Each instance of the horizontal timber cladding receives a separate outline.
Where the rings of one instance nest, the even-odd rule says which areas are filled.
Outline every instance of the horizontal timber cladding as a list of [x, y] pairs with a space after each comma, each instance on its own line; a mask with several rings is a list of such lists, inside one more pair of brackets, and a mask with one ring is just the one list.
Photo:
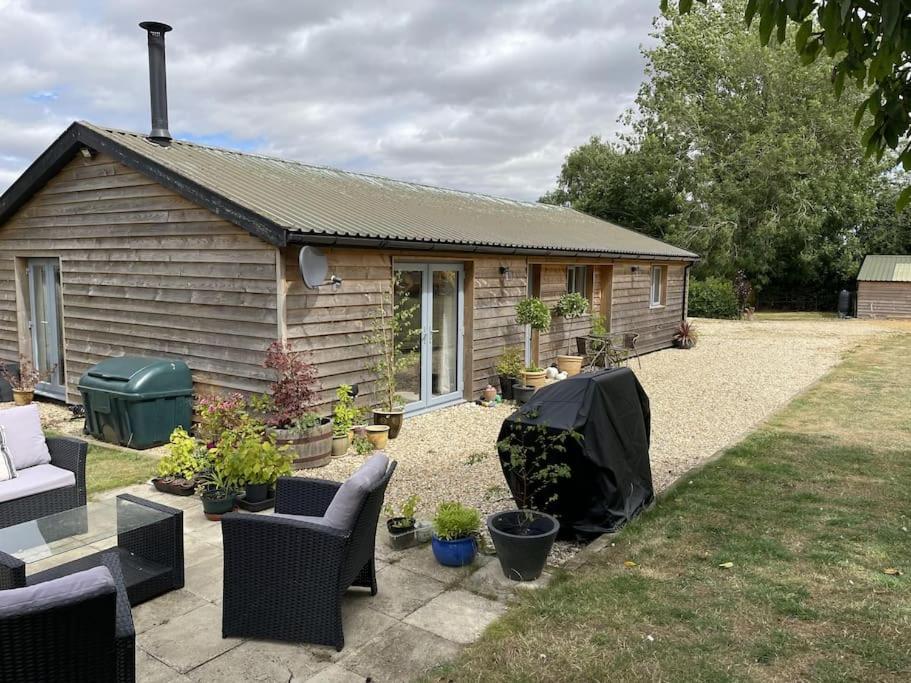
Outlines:
[[650, 307], [651, 277], [651, 263], [615, 262], [613, 270], [611, 333], [635, 332], [639, 334], [637, 349], [641, 354], [671, 346], [675, 329], [684, 315], [685, 267], [678, 263], [667, 263], [667, 287], [665, 304], [654, 308]]
[[100, 155], [90, 160], [78, 155], [26, 203], [0, 230], [0, 359], [11, 359], [29, 350], [27, 324], [18, 314], [15, 288], [16, 258], [60, 257], [61, 268], [64, 348], [69, 402], [80, 401], [76, 385], [83, 371], [107, 357], [125, 355], [176, 357], [185, 360], [192, 369], [197, 391], [263, 391], [268, 387], [269, 373], [262, 366], [265, 350], [279, 334], [276, 272], [279, 253], [274, 247], [110, 158]]
[[857, 302], [857, 318], [911, 318], [911, 282], [862, 281], [858, 283]]

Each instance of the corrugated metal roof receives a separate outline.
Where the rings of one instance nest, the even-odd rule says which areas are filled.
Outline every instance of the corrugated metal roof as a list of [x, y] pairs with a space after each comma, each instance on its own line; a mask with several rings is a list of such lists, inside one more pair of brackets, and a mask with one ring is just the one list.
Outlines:
[[878, 281], [911, 282], [911, 255], [867, 255], [864, 260], [857, 278], [860, 281]]
[[611, 253], [689, 259], [697, 258], [696, 254], [568, 208], [445, 189], [369, 175], [343, 171], [178, 141], [163, 148], [139, 134], [99, 127], [82, 121], [85, 127], [127, 149], [288, 230], [302, 234], [530, 249]]

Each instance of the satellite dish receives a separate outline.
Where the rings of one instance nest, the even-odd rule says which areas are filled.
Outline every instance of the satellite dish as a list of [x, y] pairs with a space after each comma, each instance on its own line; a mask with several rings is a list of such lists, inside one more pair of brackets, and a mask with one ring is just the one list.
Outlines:
[[301, 275], [306, 286], [311, 289], [316, 289], [325, 283], [328, 271], [327, 259], [324, 253], [316, 247], [310, 246], [305, 246], [300, 250], [299, 259], [299, 267]]

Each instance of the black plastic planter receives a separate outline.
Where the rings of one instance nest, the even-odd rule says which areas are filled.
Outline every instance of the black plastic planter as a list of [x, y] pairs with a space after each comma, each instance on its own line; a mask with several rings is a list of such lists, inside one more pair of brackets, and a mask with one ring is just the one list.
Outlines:
[[537, 579], [542, 573], [549, 553], [560, 527], [559, 522], [553, 517], [545, 513], [529, 510], [512, 510], [491, 514], [487, 520], [487, 527], [493, 542], [504, 576], [515, 581], [531, 581]]
[[504, 400], [513, 400], [513, 385], [515, 382], [515, 378], [505, 375], [498, 375], [501, 395]]
[[246, 483], [245, 486], [246, 500], [250, 503], [260, 503], [268, 498], [269, 488], [269, 484], [267, 483], [256, 484]]
[[521, 383], [515, 383], [512, 388], [514, 400], [521, 405], [523, 405], [535, 394], [535, 387], [519, 384]]

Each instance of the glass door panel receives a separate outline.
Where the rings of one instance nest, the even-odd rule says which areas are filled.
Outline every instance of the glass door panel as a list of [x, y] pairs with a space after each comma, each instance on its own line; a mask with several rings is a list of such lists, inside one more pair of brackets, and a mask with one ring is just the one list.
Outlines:
[[422, 345], [423, 291], [424, 269], [396, 269], [395, 294], [395, 305], [400, 309], [412, 309], [407, 328], [399, 331], [396, 338], [396, 347], [403, 353], [413, 354], [413, 361], [396, 373], [397, 392], [407, 406], [422, 402], [424, 395], [422, 384]]
[[459, 352], [460, 272], [456, 270], [442, 270], [434, 267], [431, 274], [432, 284], [432, 327], [430, 331], [432, 336], [432, 350], [431, 394], [436, 398], [449, 395], [459, 391]]
[[396, 268], [396, 301], [399, 306], [411, 305], [413, 310], [408, 329], [398, 336], [404, 350], [414, 353], [414, 362], [397, 374], [398, 393], [406, 401], [406, 410], [410, 412], [424, 409], [460, 398], [462, 391], [462, 339], [463, 273], [461, 265], [423, 264], [399, 264]]
[[62, 328], [62, 312], [60, 296], [60, 265], [58, 259], [29, 259], [28, 263], [30, 328], [32, 340], [33, 362], [44, 380], [35, 387], [37, 392], [57, 398], [65, 398], [65, 373]]

